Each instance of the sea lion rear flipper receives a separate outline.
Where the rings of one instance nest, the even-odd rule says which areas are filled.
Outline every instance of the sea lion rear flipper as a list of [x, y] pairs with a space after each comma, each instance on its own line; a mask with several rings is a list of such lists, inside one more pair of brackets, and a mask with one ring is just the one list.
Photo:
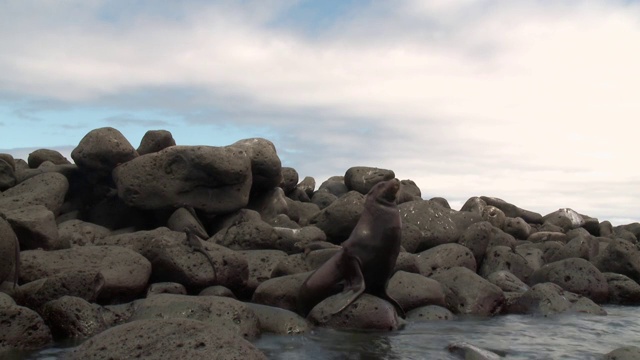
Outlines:
[[325, 305], [325, 314], [330, 315], [336, 314], [342, 311], [360, 296], [365, 291], [365, 281], [361, 270], [360, 263], [355, 257], [345, 256], [345, 261], [344, 265], [346, 286], [342, 292], [332, 296], [333, 300]]

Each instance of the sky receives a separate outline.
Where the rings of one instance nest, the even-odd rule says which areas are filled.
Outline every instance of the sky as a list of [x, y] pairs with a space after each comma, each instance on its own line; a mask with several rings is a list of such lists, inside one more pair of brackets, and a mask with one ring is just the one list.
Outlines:
[[295, 167], [301, 178], [312, 175], [318, 185], [332, 175], [343, 175], [351, 166], [370, 166], [394, 170], [399, 179], [412, 179], [421, 189], [423, 198], [444, 197], [457, 210], [470, 196], [494, 196], [543, 215], [564, 207], [620, 225], [640, 220], [640, 168], [637, 164], [637, 146], [640, 130], [640, 3], [636, 1], [466, 0], [335, 0], [313, 1], [279, 0], [212, 1], [1, 0], [0, 13], [0, 151], [24, 159], [36, 148], [54, 149], [68, 155], [88, 131], [107, 126], [119, 129], [135, 148], [147, 130], [165, 129], [171, 132], [178, 145], [226, 146], [244, 138], [263, 137], [273, 141], [284, 166]]

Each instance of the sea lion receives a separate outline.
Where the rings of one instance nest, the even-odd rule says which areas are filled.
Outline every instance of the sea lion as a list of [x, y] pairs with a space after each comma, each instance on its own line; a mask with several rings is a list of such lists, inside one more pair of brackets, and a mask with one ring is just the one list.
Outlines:
[[313, 307], [329, 296], [337, 294], [336, 304], [327, 310], [329, 315], [339, 313], [364, 292], [380, 297], [390, 302], [397, 310], [399, 315], [404, 317], [404, 312], [398, 303], [387, 294], [386, 289], [400, 250], [401, 240], [401, 218], [395, 201], [400, 184], [397, 179], [377, 183], [366, 196], [363, 212], [350, 236], [342, 245], [342, 249], [311, 274], [301, 286], [298, 297], [298, 309], [305, 317]]

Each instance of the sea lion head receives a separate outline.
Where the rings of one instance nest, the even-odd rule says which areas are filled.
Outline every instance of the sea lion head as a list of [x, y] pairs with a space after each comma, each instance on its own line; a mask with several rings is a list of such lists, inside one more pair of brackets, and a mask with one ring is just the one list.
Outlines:
[[396, 196], [400, 187], [400, 183], [398, 179], [391, 179], [393, 180], [383, 181], [378, 183], [370, 190], [368, 194], [368, 198], [374, 198], [376, 202], [381, 203], [384, 205], [395, 206]]

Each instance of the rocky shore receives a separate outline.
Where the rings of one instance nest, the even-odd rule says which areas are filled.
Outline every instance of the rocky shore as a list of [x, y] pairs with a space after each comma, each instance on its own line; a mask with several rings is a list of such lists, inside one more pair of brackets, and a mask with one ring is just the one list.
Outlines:
[[[360, 218], [367, 192], [378, 182], [396, 178], [392, 170], [358, 166], [318, 184], [310, 176], [300, 180], [296, 169], [283, 167], [273, 144], [265, 139], [245, 139], [224, 147], [177, 145], [169, 131], [148, 131], [137, 149], [115, 128], [101, 128], [89, 132], [72, 152], [73, 164], [56, 151], [43, 149], [31, 153], [27, 161], [0, 153], [0, 358], [48, 347], [54, 340], [75, 339], [82, 344], [65, 355], [70, 359], [173, 358], [266, 359], [251, 342], [264, 333], [301, 334], [319, 325], [342, 329], [390, 331], [401, 329], [405, 322], [449, 320], [461, 315], [496, 316], [503, 314], [529, 314], [543, 316], [569, 312], [607, 315], [601, 304], [640, 305], [640, 223], [616, 226], [567, 208], [543, 215], [486, 195], [470, 198], [460, 210], [451, 209], [445, 198], [422, 199], [419, 187], [412, 180], [401, 180], [396, 200], [402, 221], [402, 248], [387, 290], [406, 312], [406, 319], [399, 317], [393, 305], [367, 293], [330, 319], [320, 319], [314, 310], [304, 319], [296, 306], [299, 289], [307, 277], [340, 249]], [[640, 348], [630, 346], [604, 354], [602, 358], [640, 358]], [[464, 344], [441, 344], [464, 357], [486, 351]]]

